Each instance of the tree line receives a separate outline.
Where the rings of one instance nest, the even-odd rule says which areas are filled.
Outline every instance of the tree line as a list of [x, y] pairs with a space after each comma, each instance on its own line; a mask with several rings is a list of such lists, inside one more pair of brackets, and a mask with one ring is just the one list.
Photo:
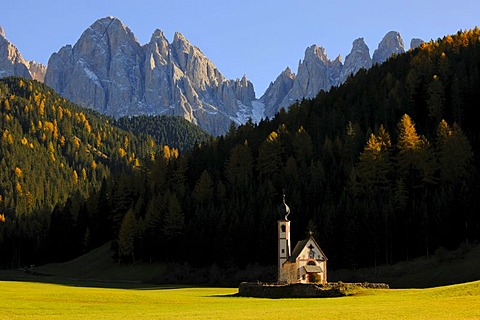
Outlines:
[[[124, 149], [135, 153], [138, 166], [131, 170], [110, 170], [115, 173], [97, 180], [97, 185], [86, 192], [75, 191], [51, 208], [33, 211], [21, 219], [41, 221], [35, 224], [43, 231], [41, 236], [25, 239], [14, 236], [9, 241], [32, 241], [37, 244], [33, 252], [19, 252], [23, 261], [37, 261], [48, 246], [57, 246], [49, 261], [66, 260], [108, 240], [112, 240], [118, 260], [125, 262], [185, 262], [199, 266], [212, 265], [241, 268], [251, 264], [274, 265], [276, 261], [276, 222], [280, 217], [276, 210], [282, 199], [282, 188], [291, 209], [292, 239], [301, 240], [310, 229], [335, 268], [374, 265], [411, 259], [420, 255], [431, 255], [438, 247], [455, 248], [463, 242], [478, 241], [480, 226], [478, 195], [478, 177], [480, 137], [475, 115], [475, 107], [480, 98], [480, 31], [476, 28], [432, 41], [367, 70], [361, 70], [342, 85], [318, 94], [316, 98], [299, 101], [276, 115], [257, 124], [250, 121], [238, 127], [232, 125], [228, 133], [180, 153], [165, 145], [159, 146], [153, 158], [149, 147], [139, 143], [138, 148]], [[0, 227], [6, 230], [11, 217], [7, 213]], [[10, 165], [10, 178], [19, 176]], [[118, 143], [125, 143], [125, 139], [113, 139]], [[128, 160], [131, 156], [125, 155], [119, 159]]]

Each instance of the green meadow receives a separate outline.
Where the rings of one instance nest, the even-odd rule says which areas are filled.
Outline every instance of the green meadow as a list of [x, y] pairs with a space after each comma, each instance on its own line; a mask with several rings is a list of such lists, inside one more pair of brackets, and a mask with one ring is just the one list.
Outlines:
[[480, 319], [480, 281], [441, 287], [421, 289], [362, 290], [351, 296], [339, 298], [307, 299], [264, 299], [236, 297], [237, 288], [170, 287], [166, 286], [159, 287], [113, 288], [97, 287], [101, 284], [78, 283], [50, 284], [34, 282], [0, 281], [1, 307], [0, 319], [182, 319], [298, 319], [303, 318], [344, 319]]

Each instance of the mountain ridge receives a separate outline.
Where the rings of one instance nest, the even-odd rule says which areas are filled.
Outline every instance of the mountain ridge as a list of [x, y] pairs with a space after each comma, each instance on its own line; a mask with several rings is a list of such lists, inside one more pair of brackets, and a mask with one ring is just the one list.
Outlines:
[[[110, 16], [97, 20], [84, 31], [74, 45], [66, 45], [51, 55], [47, 67], [37, 63], [23, 61], [19, 51], [7, 40], [3, 28], [0, 33], [2, 39], [15, 49], [16, 54], [0, 58], [0, 74], [22, 76], [42, 81], [70, 100], [81, 105], [115, 117], [142, 115], [171, 115], [180, 116], [214, 135], [225, 134], [232, 123], [243, 124], [250, 118], [257, 123], [263, 118], [273, 117], [281, 108], [287, 108], [296, 101], [315, 97], [320, 90], [328, 90], [343, 83], [348, 77], [362, 68], [369, 69], [374, 63], [381, 63], [393, 54], [404, 52], [403, 40], [398, 32], [392, 31], [386, 34], [371, 57], [363, 38], [356, 39], [352, 45], [352, 49], [343, 62], [340, 55], [331, 61], [327, 56], [325, 48], [314, 44], [305, 49], [304, 59], [299, 61], [296, 74], [288, 67], [272, 82], [260, 98], [256, 97], [254, 86], [245, 75], [240, 79], [227, 79], [197, 46], [190, 43], [182, 33], [175, 32], [171, 44], [160, 29], [155, 29], [148, 43], [141, 44], [131, 30], [118, 18]], [[418, 46], [423, 40], [413, 38], [410, 47]], [[18, 63], [14, 61], [17, 56], [21, 58]]]
[[[265, 117], [273, 117], [281, 108], [287, 108], [296, 101], [300, 101], [305, 98], [314, 98], [320, 90], [328, 91], [331, 87], [341, 85], [351, 75], [355, 75], [361, 68], [368, 69], [375, 64], [381, 64], [393, 55], [405, 52], [404, 42], [399, 32], [394, 31], [390, 31], [383, 38], [374, 52], [372, 57], [370, 57], [369, 48], [361, 37], [353, 41], [350, 53], [346, 56], [345, 63], [342, 63], [341, 55], [333, 60], [328, 59], [325, 48], [312, 45], [305, 50], [304, 59], [299, 61], [297, 74], [293, 74], [288, 77], [294, 80], [290, 84], [286, 86], [287, 81], [283, 73], [273, 82], [269, 86], [264, 94], [260, 97], [260, 101], [265, 104]], [[412, 48], [420, 45], [423, 41], [420, 39], [414, 38], [411, 44]], [[283, 84], [275, 85], [276, 80]], [[282, 87], [282, 92], [277, 88]]]

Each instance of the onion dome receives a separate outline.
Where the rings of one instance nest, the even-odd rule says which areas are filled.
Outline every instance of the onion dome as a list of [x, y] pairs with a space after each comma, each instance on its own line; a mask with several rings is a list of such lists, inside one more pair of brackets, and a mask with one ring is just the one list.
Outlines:
[[290, 213], [290, 209], [286, 203], [285, 200], [285, 194], [283, 194], [283, 203], [278, 207], [278, 211], [280, 215], [285, 217], [285, 220], [288, 220], [288, 216]]

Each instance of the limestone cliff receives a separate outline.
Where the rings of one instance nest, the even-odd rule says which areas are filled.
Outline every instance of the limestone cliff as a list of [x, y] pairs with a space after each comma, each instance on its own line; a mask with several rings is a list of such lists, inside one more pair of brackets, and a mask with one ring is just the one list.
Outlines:
[[377, 63], [382, 63], [392, 56], [393, 54], [397, 54], [404, 53], [405, 49], [403, 40], [399, 33], [395, 31], [389, 31], [384, 37], [379, 44], [373, 55], [372, 60], [373, 65]]
[[256, 99], [253, 86], [244, 75], [243, 79], [227, 80], [199, 48], [195, 47], [181, 33], [176, 33], [171, 44], [160, 30], [155, 30], [149, 42], [142, 46], [131, 31], [118, 18], [108, 17], [97, 21], [86, 30], [74, 46], [66, 46], [53, 54], [49, 60], [45, 83], [69, 99], [82, 105], [116, 117], [128, 115], [151, 114], [169, 114], [181, 116], [215, 135], [226, 133], [231, 122], [241, 123], [245, 121], [245, 117], [251, 116], [252, 102]]

